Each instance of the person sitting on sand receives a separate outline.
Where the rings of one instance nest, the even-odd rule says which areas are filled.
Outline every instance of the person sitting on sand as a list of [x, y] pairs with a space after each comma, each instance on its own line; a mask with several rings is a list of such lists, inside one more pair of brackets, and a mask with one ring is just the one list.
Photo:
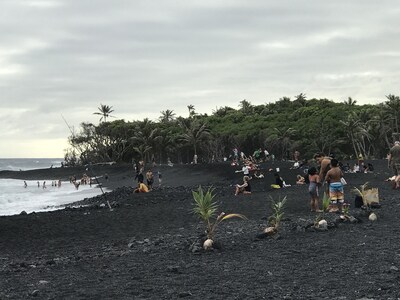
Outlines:
[[301, 175], [297, 175], [296, 182], [297, 185], [304, 185], [305, 183], [305, 178], [302, 176]]
[[331, 201], [331, 205], [329, 212], [334, 212], [341, 211], [342, 207], [344, 203], [344, 192], [343, 185], [341, 181], [343, 174], [341, 170], [338, 166], [338, 161], [335, 159], [331, 159], [331, 169], [327, 172], [325, 180], [329, 185], [329, 194]]
[[251, 186], [249, 180], [250, 182], [250, 177], [248, 176], [244, 176], [243, 179], [243, 184], [241, 185], [237, 184], [236, 186], [235, 195], [236, 196], [241, 193], [246, 194], [251, 194]]
[[260, 171], [259, 169], [256, 169], [254, 173], [254, 177], [258, 179], [260, 179], [264, 178], [264, 176]]
[[278, 172], [274, 173], [275, 180], [275, 184], [272, 184], [271, 187], [275, 189], [283, 188], [285, 185], [283, 178], [280, 176]]
[[149, 190], [147, 186], [143, 183], [143, 181], [142, 181], [140, 182], [139, 182], [137, 187], [134, 191], [134, 193], [145, 193], [149, 192]]
[[299, 169], [300, 167], [300, 162], [299, 161], [295, 161], [292, 167], [289, 168], [292, 169]]

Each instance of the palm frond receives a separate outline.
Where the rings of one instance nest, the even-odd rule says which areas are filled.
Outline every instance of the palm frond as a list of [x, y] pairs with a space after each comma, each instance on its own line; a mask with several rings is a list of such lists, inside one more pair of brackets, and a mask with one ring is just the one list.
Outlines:
[[231, 214], [225, 215], [221, 220], [221, 221], [236, 217], [246, 220], [247, 218], [247, 217], [241, 214], [233, 213]]
[[208, 222], [210, 218], [214, 216], [216, 212], [218, 206], [216, 202], [213, 201], [215, 196], [213, 194], [213, 188], [209, 188], [204, 194], [204, 192], [201, 186], [200, 186], [197, 191], [192, 191], [192, 194], [195, 201], [195, 206], [193, 209], [194, 213], [196, 214], [202, 219], [206, 222]]

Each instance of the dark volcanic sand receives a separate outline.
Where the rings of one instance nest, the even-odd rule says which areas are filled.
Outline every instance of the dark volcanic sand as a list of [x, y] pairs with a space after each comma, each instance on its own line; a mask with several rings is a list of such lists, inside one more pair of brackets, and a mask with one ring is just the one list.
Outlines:
[[[350, 189], [368, 181], [372, 187], [379, 187], [382, 208], [375, 210], [379, 221], [370, 223], [361, 210], [351, 208], [351, 213], [359, 217], [361, 222], [356, 224], [341, 223], [325, 232], [304, 228], [315, 219], [316, 213], [309, 213], [307, 186], [294, 186], [281, 190], [271, 190], [269, 186], [273, 179], [272, 173], [266, 173], [266, 179], [252, 179], [253, 195], [233, 197], [233, 189], [230, 185], [241, 180], [242, 175], [233, 173], [235, 169], [226, 164], [161, 167], [164, 187], [145, 194], [132, 194], [133, 172], [130, 165], [120, 166], [94, 167], [95, 175], [109, 174], [111, 180], [103, 184], [116, 189], [107, 195], [81, 201], [91, 206], [44, 213], [0, 217], [0, 299], [175, 299], [180, 298], [195, 299], [397, 299], [400, 295], [400, 260], [398, 216], [400, 212], [399, 190], [394, 191], [385, 180], [391, 175], [384, 161], [373, 161], [376, 171], [371, 174], [345, 174], [349, 185], [344, 188], [348, 201], [354, 205], [354, 195], [350, 195]], [[199, 237], [203, 231], [203, 224], [191, 214], [193, 203], [191, 191], [200, 185], [207, 186], [212, 183], [216, 189], [220, 211], [242, 213], [248, 217], [247, 221], [233, 219], [221, 224], [216, 237], [222, 249], [206, 252], [197, 248]], [[255, 239], [267, 223], [267, 218], [271, 213], [269, 195], [276, 199], [287, 195], [288, 200], [282, 230], [277, 238]], [[42, 179], [50, 176], [66, 180], [69, 176], [84, 173], [84, 169], [57, 168], [22, 172], [0, 172], [0, 178]], [[276, 162], [273, 167], [279, 166], [286, 181], [293, 184], [298, 171], [288, 169], [291, 164]], [[104, 206], [107, 200], [113, 205], [113, 212]], [[338, 216], [330, 214], [328, 219], [333, 220]], [[271, 167], [270, 163], [262, 166], [267, 169]]]

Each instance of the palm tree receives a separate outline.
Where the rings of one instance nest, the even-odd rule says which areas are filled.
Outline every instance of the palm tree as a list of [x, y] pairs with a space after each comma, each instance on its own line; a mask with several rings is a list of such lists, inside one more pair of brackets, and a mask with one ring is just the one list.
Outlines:
[[346, 132], [346, 134], [351, 141], [355, 155], [356, 158], [360, 152], [361, 154], [361, 148], [359, 145], [358, 138], [360, 138], [363, 134], [363, 128], [360, 120], [355, 112], [351, 112], [347, 117], [345, 120], [340, 120], [340, 122], [344, 125]]
[[179, 121], [179, 125], [183, 128], [184, 132], [181, 136], [181, 139], [187, 144], [193, 146], [194, 154], [197, 155], [197, 149], [199, 144], [205, 140], [210, 136], [210, 131], [207, 126], [207, 124], [199, 120], [195, 119], [185, 119], [181, 118]]
[[112, 110], [112, 106], [111, 106], [100, 104], [100, 107], [98, 107], [99, 112], [95, 112], [92, 114], [101, 115], [100, 122], [104, 119], [104, 122], [106, 122], [106, 119], [109, 117], [114, 117], [110, 114], [115, 110]]
[[295, 100], [292, 102], [294, 103], [301, 107], [302, 107], [306, 106], [307, 102], [306, 98], [306, 94], [300, 93], [300, 94], [295, 96]]
[[281, 158], [284, 159], [285, 155], [289, 149], [289, 147], [291, 143], [291, 138], [297, 130], [291, 128], [287, 128], [287, 129], [275, 127], [272, 134], [269, 138], [269, 141], [266, 141], [267, 145], [270, 141], [275, 142], [276, 145], [281, 148]]
[[169, 155], [169, 153], [173, 152], [175, 149], [177, 144], [175, 140], [176, 139], [174, 135], [169, 128], [164, 128], [166, 129], [160, 129], [160, 130], [156, 138], [156, 149], [154, 150], [157, 150], [159, 154], [159, 158], [160, 164], [162, 163], [163, 159], [163, 154]]
[[244, 113], [242, 114], [251, 114], [253, 111], [253, 107], [250, 102], [245, 99], [241, 101], [240, 102], [241, 111]]
[[195, 114], [195, 109], [194, 105], [191, 104], [187, 106], [189, 113], [189, 117], [193, 117], [196, 113]]
[[223, 117], [230, 113], [230, 112], [234, 112], [236, 110], [230, 107], [226, 106], [224, 107], [216, 108], [216, 109], [212, 111], [212, 114], [219, 117]]
[[170, 110], [168, 109], [164, 111], [161, 111], [161, 116], [159, 118], [160, 122], [163, 123], [168, 123], [174, 120], [176, 114], [175, 114], [173, 110]]
[[396, 132], [394, 133], [398, 134], [399, 132], [399, 126], [398, 121], [399, 123], [400, 103], [400, 97], [398, 96], [392, 95], [390, 94], [385, 97], [389, 100], [385, 102], [385, 104], [386, 110], [389, 115], [393, 117], [394, 123], [394, 128]]
[[357, 102], [357, 100], [354, 100], [350, 97], [349, 96], [347, 101], [343, 101], [344, 104], [348, 106], [355, 106]]
[[387, 114], [384, 110], [382, 105], [381, 105], [379, 110], [374, 114], [372, 120], [371, 118], [370, 122], [374, 127], [375, 125], [378, 132], [377, 140], [376, 138], [375, 140], [379, 143], [378, 144], [382, 145], [382, 141], [384, 141], [386, 146], [386, 148], [391, 148], [390, 144], [389, 139], [388, 137], [391, 130], [391, 128], [390, 124], [391, 118], [388, 118]]
[[133, 149], [141, 155], [142, 160], [149, 161], [150, 159], [150, 152], [155, 148], [157, 141], [159, 135], [158, 134], [159, 130], [152, 121], [146, 118], [142, 121], [138, 121], [136, 127], [135, 132], [131, 139], [134, 145]]

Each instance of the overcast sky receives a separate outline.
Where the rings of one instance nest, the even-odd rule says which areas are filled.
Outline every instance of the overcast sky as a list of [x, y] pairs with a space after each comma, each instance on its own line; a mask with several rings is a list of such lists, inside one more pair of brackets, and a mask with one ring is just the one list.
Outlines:
[[198, 113], [210, 113], [218, 107], [227, 106], [237, 108], [243, 98], [255, 105], [275, 101], [284, 96], [292, 98], [300, 93], [306, 94], [307, 98], [326, 98], [340, 102], [352, 96], [359, 104], [384, 102], [388, 94], [399, 95], [400, 71], [400, 3], [395, 0], [322, 1], [318, 0], [240, 0], [175, 0], [0, 0], [0, 106], [2, 113], [0, 120], [0, 157], [63, 157], [69, 131], [62, 117], [77, 130], [82, 121], [98, 123], [100, 117], [94, 114], [101, 103], [113, 107], [115, 117], [128, 121], [159, 118], [161, 110], [171, 109], [178, 115], [188, 116], [187, 106], [192, 103]]

